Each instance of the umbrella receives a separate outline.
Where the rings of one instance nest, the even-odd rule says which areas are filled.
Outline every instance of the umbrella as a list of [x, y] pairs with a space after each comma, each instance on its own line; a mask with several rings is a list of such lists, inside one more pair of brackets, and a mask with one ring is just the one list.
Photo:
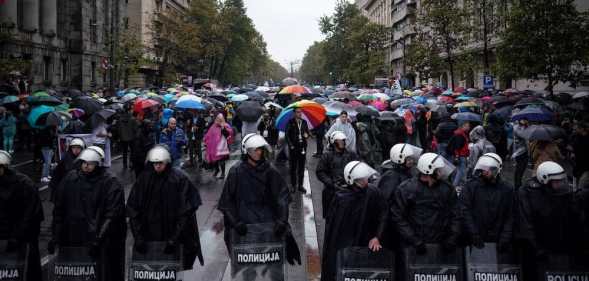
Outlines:
[[289, 86], [296, 85], [298, 84], [298, 80], [294, 78], [288, 77], [284, 79], [283, 79], [281, 84], [283, 85], [281, 86]]
[[264, 106], [267, 110], [268, 108], [269, 110], [270, 106], [274, 106], [274, 107], [279, 109], [283, 109], [284, 108], [280, 105], [274, 102], [268, 102], [264, 104]]
[[208, 98], [217, 100], [223, 102], [227, 102], [228, 100], [228, 98], [226, 96], [222, 95], [212, 95], [208, 96]]
[[71, 120], [72, 116], [69, 113], [60, 111], [52, 111], [39, 115], [39, 116], [35, 122], [35, 126], [41, 127], [50, 126], [59, 126], [68, 121]]
[[156, 101], [161, 104], [165, 104], [167, 103], [165, 99], [163, 97], [159, 96], [148, 95], [148, 99], [150, 99]]
[[531, 107], [527, 107], [522, 110], [514, 112], [511, 119], [512, 121], [516, 121], [525, 119], [531, 121], [540, 122], [544, 122], [551, 121], [552, 119], [552, 113], [549, 111], [541, 107], [533, 107], [529, 106]]
[[386, 109], [387, 108], [387, 104], [385, 102], [378, 100], [374, 102], [371, 105], [377, 109], [377, 110], [382, 111]]
[[40, 117], [42, 115], [51, 112], [55, 111], [56, 110], [52, 107], [44, 105], [39, 105], [41, 106], [34, 107], [29, 114], [27, 118], [27, 120], [32, 127], [35, 128], [40, 128], [40, 126], [36, 125], [37, 121]]
[[241, 119], [241, 120], [249, 122], [253, 122], [257, 121], [264, 112], [265, 111], [264, 107], [259, 104], [258, 102], [254, 101], [245, 101], [239, 105], [237, 109], [237, 114]]
[[99, 111], [103, 108], [101, 103], [98, 101], [88, 96], [79, 96], [81, 97], [74, 98], [71, 103], [70, 106], [73, 108], [79, 108], [85, 111], [86, 114], [90, 116]]
[[3, 92], [8, 94], [9, 95], [15, 95], [15, 96], [19, 94], [19, 93], [18, 89], [14, 86], [10, 84], [0, 84], [0, 92]]
[[175, 99], [176, 99], [176, 96], [173, 94], [168, 93], [163, 96], [164, 103], [166, 103], [166, 104], [170, 102]]
[[[53, 106], [58, 105], [62, 103], [62, 101], [55, 97], [51, 96], [50, 96], [44, 92], [38, 92], [33, 96], [29, 97], [29, 104], [34, 105], [46, 105]], [[36, 94], [41, 94], [39, 95]]]
[[72, 115], [72, 117], [78, 118], [82, 117], [85, 113], [86, 112], [82, 109], [78, 108], [72, 108], [68, 110], [68, 113]]
[[213, 107], [223, 108], [225, 107], [225, 103], [221, 101], [214, 99], [210, 98], [203, 99], [203, 103], [205, 106], [206, 107], [210, 107], [215, 106]]
[[250, 98], [246, 95], [242, 94], [237, 94], [239, 95], [235, 95], [230, 98], [231, 101], [236, 102], [240, 102], [248, 100]]
[[271, 90], [270, 87], [262, 86], [258, 87], [254, 90], [256, 91], [261, 92], [267, 92]]
[[479, 105], [473, 102], [462, 102], [454, 105], [455, 108], [468, 107], [479, 107]]
[[545, 105], [545, 104], [541, 99], [534, 97], [526, 97], [528, 98], [524, 98], [517, 102], [514, 107], [519, 108], [523, 108], [532, 105]]
[[192, 95], [184, 95], [177, 100], [175, 106], [176, 108], [185, 109], [190, 109], [205, 110], [206, 108], [204, 104], [202, 99], [196, 96]]
[[38, 91], [34, 93], [33, 92], [32, 97], [46, 97], [51, 96], [45, 91]]
[[263, 101], [265, 99], [259, 92], [253, 91], [252, 91], [245, 93], [249, 98], [249, 100], [258, 101]]
[[169, 93], [176, 93], [179, 91], [175, 88], [168, 88], [166, 91]]
[[293, 86], [288, 86], [284, 88], [280, 91], [280, 94], [308, 94], [312, 93], [312, 91], [305, 87], [298, 85], [291, 85]]
[[468, 101], [473, 97], [463, 95], [458, 97], [454, 100], [462, 102]]
[[322, 104], [326, 103], [328, 100], [327, 98], [321, 97], [316, 97], [318, 98], [314, 98], [313, 101], [318, 102], [316, 103]]
[[129, 94], [126, 94], [122, 97], [121, 97], [120, 101], [124, 103], [131, 101], [137, 98], [138, 96], [136, 94], [132, 93], [127, 93]]
[[438, 101], [441, 103], [454, 103], [454, 98], [450, 96], [449, 96], [442, 95], [438, 97]]
[[508, 120], [511, 116], [512, 114], [513, 106], [509, 105], [505, 106], [504, 106], [494, 111], [493, 114], [494, 114], [500, 117], [504, 120]]
[[356, 108], [356, 111], [358, 115], [361, 115], [371, 117], [369, 116], [379, 117], [379, 111], [375, 108], [371, 106], [367, 106], [363, 105]]
[[555, 139], [564, 135], [564, 130], [559, 127], [551, 125], [530, 125], [523, 133], [523, 137], [529, 141], [539, 140], [544, 141], [551, 141]]
[[5, 96], [2, 100], [1, 104], [3, 105], [13, 103], [19, 102], [20, 101], [18, 97], [16, 96]]
[[393, 108], [399, 107], [405, 105], [414, 104], [416, 101], [414, 99], [410, 98], [401, 98], [403, 99], [399, 99], [391, 101], [390, 106]]
[[363, 101], [370, 101], [375, 100], [378, 98], [372, 94], [362, 94], [356, 99]]
[[71, 89], [67, 90], [67, 96], [71, 98], [77, 98], [75, 97], [85, 96], [85, 94], [79, 90], [77, 89]]
[[356, 116], [357, 113], [355, 109], [351, 106], [342, 102], [336, 101], [330, 101], [328, 102], [323, 104], [326, 110], [328, 115], [332, 116], [336, 116], [340, 115], [342, 111], [346, 111], [347, 112], [349, 116]]
[[334, 93], [329, 96], [330, 99], [346, 99], [351, 100], [355, 99], [355, 97], [351, 92], [345, 91], [342, 91]]
[[101, 119], [106, 120], [112, 116], [116, 113], [116, 111], [112, 109], [103, 109], [93, 114], [93, 116], [103, 118]]
[[481, 122], [481, 115], [469, 112], [464, 112], [460, 113], [456, 113], [451, 116], [451, 118], [460, 121], [466, 121], [477, 122]]
[[160, 103], [157, 102], [157, 101], [149, 99], [137, 99], [135, 102], [133, 110], [136, 112], [142, 112], [143, 110], [151, 108], [159, 105]]
[[378, 99], [384, 101], [390, 100], [391, 98], [391, 97], [383, 93], [374, 93], [376, 94], [372, 94]]
[[321, 105], [313, 101], [306, 100], [302, 100], [291, 104], [283, 110], [276, 120], [276, 127], [281, 131], [285, 131], [288, 123], [294, 116], [295, 109], [301, 109], [302, 113], [302, 117], [306, 120], [308, 124], [310, 129], [312, 129], [318, 126], [325, 120], [326, 116], [326, 109]]
[[582, 98], [589, 97], [589, 92], [580, 92], [576, 93], [573, 97], [573, 99], [578, 99]]

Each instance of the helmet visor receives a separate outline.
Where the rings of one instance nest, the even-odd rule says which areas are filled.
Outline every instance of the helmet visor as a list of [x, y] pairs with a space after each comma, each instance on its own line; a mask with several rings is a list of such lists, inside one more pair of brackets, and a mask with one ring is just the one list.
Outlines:
[[443, 161], [443, 166], [438, 166], [437, 170], [440, 177], [440, 179], [447, 179], [456, 169], [456, 167], [449, 161], [440, 155], [439, 157], [436, 161]]
[[405, 154], [406, 152], [407, 157], [405, 158], [411, 158], [415, 160], [416, 161], [418, 161], [423, 151], [423, 149], [419, 147], [411, 145], [412, 144], [405, 144], [401, 151], [401, 154]]

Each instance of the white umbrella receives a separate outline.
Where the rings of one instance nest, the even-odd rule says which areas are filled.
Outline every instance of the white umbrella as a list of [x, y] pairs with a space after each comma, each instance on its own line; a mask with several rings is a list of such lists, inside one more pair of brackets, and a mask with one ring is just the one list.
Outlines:
[[578, 99], [586, 97], [589, 97], [589, 92], [585, 92], [587, 91], [583, 92], [580, 92], [576, 93], [573, 97], [573, 99]]
[[264, 106], [267, 110], [268, 108], [269, 110], [270, 106], [274, 106], [274, 107], [279, 109], [283, 109], [284, 108], [280, 105], [274, 102], [268, 102], [264, 104]]

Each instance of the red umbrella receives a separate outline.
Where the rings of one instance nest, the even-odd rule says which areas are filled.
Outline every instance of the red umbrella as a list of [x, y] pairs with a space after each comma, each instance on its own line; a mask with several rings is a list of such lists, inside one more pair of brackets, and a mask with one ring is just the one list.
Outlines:
[[139, 99], [135, 102], [134, 107], [134, 111], [137, 112], [141, 112], [146, 109], [157, 106], [161, 103], [151, 99]]

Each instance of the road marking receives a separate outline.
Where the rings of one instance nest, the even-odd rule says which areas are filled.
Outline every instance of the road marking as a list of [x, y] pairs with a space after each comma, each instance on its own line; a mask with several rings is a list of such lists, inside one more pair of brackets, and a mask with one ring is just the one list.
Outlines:
[[315, 220], [315, 214], [312, 197], [312, 190], [310, 186], [309, 173], [307, 169], [305, 169], [303, 186], [306, 190], [306, 194], [303, 197], [304, 226], [305, 232], [305, 246], [307, 258], [307, 276], [309, 281], [316, 281], [320, 280], [321, 264], [321, 260], [319, 254], [317, 235], [317, 226]]

